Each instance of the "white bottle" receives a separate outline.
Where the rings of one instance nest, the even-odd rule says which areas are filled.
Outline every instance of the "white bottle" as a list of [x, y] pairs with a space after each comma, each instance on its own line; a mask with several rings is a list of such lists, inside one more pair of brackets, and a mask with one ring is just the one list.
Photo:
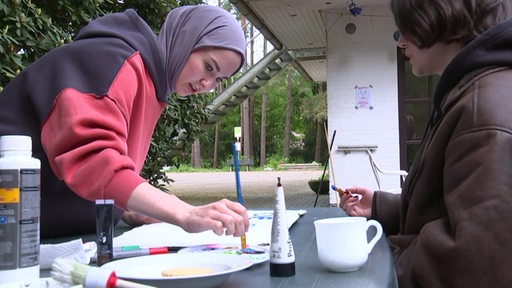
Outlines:
[[39, 278], [40, 216], [40, 160], [32, 157], [32, 142], [29, 136], [12, 135], [0, 136], [0, 283], [21, 282], [27, 285]]
[[280, 177], [278, 177], [278, 182], [276, 188], [276, 201], [273, 215], [271, 232], [270, 255], [269, 259], [270, 265], [270, 275], [277, 277], [289, 277], [295, 275], [295, 255], [293, 246], [288, 229], [286, 214], [286, 207], [284, 194], [284, 190], [280, 182]]

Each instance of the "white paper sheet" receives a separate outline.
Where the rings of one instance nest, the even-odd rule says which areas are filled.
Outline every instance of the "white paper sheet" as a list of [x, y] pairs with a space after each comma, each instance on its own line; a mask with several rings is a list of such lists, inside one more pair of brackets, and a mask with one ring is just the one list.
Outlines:
[[[207, 231], [199, 233], [190, 233], [186, 232], [178, 226], [166, 223], [155, 223], [141, 226], [128, 231], [113, 239], [113, 243], [114, 247], [137, 245], [142, 248], [146, 248], [168, 246], [190, 246], [210, 244], [240, 245], [240, 237], [224, 236], [226, 235], [219, 236], [211, 231]], [[256, 245], [269, 244], [271, 240], [271, 231], [273, 210], [248, 210], [250, 225], [249, 231], [246, 235], [247, 245]], [[298, 220], [300, 216], [305, 214], [306, 210], [286, 210], [288, 229]]]

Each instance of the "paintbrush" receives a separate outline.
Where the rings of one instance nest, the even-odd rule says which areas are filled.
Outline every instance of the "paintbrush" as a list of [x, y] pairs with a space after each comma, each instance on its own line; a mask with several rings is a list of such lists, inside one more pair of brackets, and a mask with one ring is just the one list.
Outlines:
[[101, 267], [95, 267], [80, 263], [70, 259], [62, 258], [58, 258], [54, 260], [51, 269], [51, 277], [57, 281], [72, 284], [81, 285], [86, 288], [142, 288], [155, 287], [140, 284], [124, 280], [117, 278], [115, 272]]
[[[233, 144], [233, 148], [234, 164], [236, 181], [237, 193], [237, 199], [240, 204], [243, 205], [243, 200], [242, 196], [240, 179], [239, 170], [238, 157], [238, 153], [236, 144]], [[241, 247], [242, 251], [246, 250], [247, 248], [246, 236], [244, 233], [241, 237]]]
[[335, 191], [343, 193], [348, 195], [349, 193], [351, 197], [357, 197], [359, 201], [360, 200], [363, 198], [363, 195], [359, 194], [353, 194], [350, 192], [341, 188], [334, 186], [336, 185], [331, 185], [331, 188]]

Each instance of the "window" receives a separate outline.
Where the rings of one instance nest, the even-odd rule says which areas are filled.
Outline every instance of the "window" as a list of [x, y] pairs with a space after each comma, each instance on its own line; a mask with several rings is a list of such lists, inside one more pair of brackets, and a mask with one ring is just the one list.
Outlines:
[[397, 49], [398, 57], [398, 92], [399, 114], [399, 127], [400, 131], [399, 135], [400, 151], [400, 168], [404, 170], [409, 171], [422, 139], [432, 108], [432, 100], [435, 89], [440, 76], [417, 77], [412, 74], [410, 63], [400, 49]]

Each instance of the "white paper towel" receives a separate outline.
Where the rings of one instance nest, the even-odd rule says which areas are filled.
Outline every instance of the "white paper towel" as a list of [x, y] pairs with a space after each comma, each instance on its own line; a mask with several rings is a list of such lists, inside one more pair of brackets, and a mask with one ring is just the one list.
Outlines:
[[88, 264], [92, 255], [96, 254], [96, 245], [90, 245], [84, 246], [82, 239], [77, 239], [71, 241], [62, 243], [54, 244], [40, 244], [40, 269], [49, 269], [55, 259], [59, 257], [72, 259], [80, 263]]

